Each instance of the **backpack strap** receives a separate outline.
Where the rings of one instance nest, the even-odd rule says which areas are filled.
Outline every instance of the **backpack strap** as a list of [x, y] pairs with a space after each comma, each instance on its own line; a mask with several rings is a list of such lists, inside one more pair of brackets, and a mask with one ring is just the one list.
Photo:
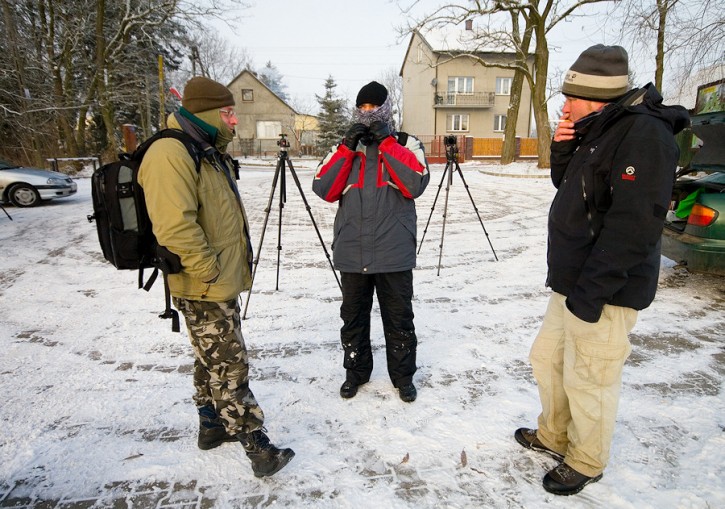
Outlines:
[[197, 173], [200, 172], [202, 161], [204, 157], [208, 157], [200, 144], [188, 134], [181, 130], [168, 128], [159, 131], [145, 141], [129, 156], [125, 154], [129, 157], [140, 161], [153, 143], [159, 139], [166, 138], [171, 138], [180, 141], [184, 146], [194, 162]]
[[163, 313], [159, 315], [160, 318], [165, 319], [172, 319], [172, 332], [180, 332], [180, 325], [179, 316], [177, 311], [171, 308], [171, 304], [170, 291], [168, 283], [168, 275], [165, 271], [163, 273], [165, 296], [165, 301], [166, 307]]
[[[178, 312], [171, 307], [171, 297], [168, 282], [168, 273], [178, 273], [181, 269], [179, 257], [161, 246], [156, 245], [156, 253], [152, 265], [154, 269], [147, 281], [143, 283], [143, 266], [139, 270], [138, 286], [148, 292], [156, 280], [160, 270], [163, 276], [165, 300], [165, 311], [158, 316], [163, 319], [172, 319], [172, 332], [180, 332], [180, 322]], [[170, 138], [180, 141], [184, 146], [194, 162], [196, 172], [200, 173], [203, 159], [206, 157], [205, 152], [198, 142], [185, 132], [177, 129], [163, 129], [145, 141], [131, 154], [120, 154], [121, 159], [132, 159], [140, 161], [153, 143], [159, 139]]]
[[400, 145], [405, 146], [407, 145], [408, 137], [409, 139], [409, 134], [405, 132], [398, 132], [397, 135], [397, 140]]

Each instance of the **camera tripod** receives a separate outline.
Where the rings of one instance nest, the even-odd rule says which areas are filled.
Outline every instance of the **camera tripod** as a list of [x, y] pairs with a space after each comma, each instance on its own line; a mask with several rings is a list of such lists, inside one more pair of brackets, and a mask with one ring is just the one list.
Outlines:
[[451, 140], [447, 137], [445, 141], [446, 149], [446, 158], [447, 162], [432, 206], [430, 214], [423, 233], [418, 251], [419, 254], [439, 196], [443, 182], [447, 178], [443, 217], [442, 230], [439, 255], [437, 275], [440, 275], [441, 264], [449, 198], [449, 191], [453, 181], [454, 166], [462, 181], [490, 246], [496, 261], [499, 261], [490, 239], [474, 201], [457, 160], [458, 152], [455, 139]]
[[265, 209], [265, 216], [258, 248], [253, 263], [252, 281], [247, 296], [242, 319], [246, 319], [247, 310], [258, 265], [275, 191], [279, 181], [279, 210], [277, 256], [276, 286], [274, 290], [279, 290], [280, 257], [282, 247], [282, 219], [284, 206], [286, 202], [286, 179], [285, 166], [287, 165], [306, 208], [325, 254], [341, 290], [341, 284], [334, 267], [308, 203], [297, 175], [287, 153], [289, 143], [282, 134], [280, 139], [277, 143], [280, 148], [277, 160], [277, 164], [267, 205]]
[[7, 216], [11, 221], [13, 220], [9, 213], [7, 211], [3, 206], [4, 205], [0, 204], [0, 208]]

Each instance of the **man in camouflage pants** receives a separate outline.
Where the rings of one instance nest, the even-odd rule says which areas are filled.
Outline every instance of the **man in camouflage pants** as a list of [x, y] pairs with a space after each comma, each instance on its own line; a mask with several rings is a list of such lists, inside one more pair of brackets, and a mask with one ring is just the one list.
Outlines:
[[[226, 428], [241, 432], [248, 433], [262, 427], [264, 415], [249, 386], [249, 376], [248, 356], [241, 332], [240, 309], [236, 299], [225, 302], [206, 302], [174, 298], [174, 304], [185, 317], [191, 343], [195, 353], [194, 372], [194, 381], [195, 393], [193, 398], [198, 408], [210, 415], [207, 409], [214, 410], [223, 426], [211, 419], [202, 419], [202, 428], [207, 430], [206, 435], [211, 435], [211, 441], [200, 435], [200, 448], [208, 449], [210, 445], [216, 446], [218, 441], [235, 440], [234, 436], [227, 435]], [[220, 436], [215, 440], [214, 435]]]
[[264, 415], [249, 387], [247, 353], [242, 335], [238, 299], [239, 293], [250, 288], [252, 252], [246, 215], [235, 180], [234, 162], [225, 150], [233, 138], [237, 120], [233, 107], [235, 103], [232, 93], [223, 85], [205, 77], [194, 77], [185, 86], [181, 109], [168, 117], [169, 128], [181, 130], [196, 142], [204, 157], [198, 167], [182, 142], [173, 138], [162, 138], [152, 144], [143, 158], [138, 179], [144, 191], [148, 211], [158, 243], [179, 258], [182, 271], [168, 275], [168, 284], [176, 307], [184, 314], [195, 355], [194, 372], [195, 400], [200, 420], [198, 446], [206, 451], [229, 441], [240, 441], [251, 462], [255, 477], [272, 476], [286, 465], [295, 454], [290, 448], [280, 449], [271, 444], [263, 427]]

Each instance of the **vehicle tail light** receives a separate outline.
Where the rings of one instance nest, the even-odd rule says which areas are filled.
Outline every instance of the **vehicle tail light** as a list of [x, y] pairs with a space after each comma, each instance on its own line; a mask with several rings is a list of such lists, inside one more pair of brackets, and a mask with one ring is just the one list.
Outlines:
[[700, 204], [695, 204], [692, 209], [687, 222], [690, 225], [701, 227], [705, 227], [709, 226], [714, 222], [718, 215], [718, 211]]

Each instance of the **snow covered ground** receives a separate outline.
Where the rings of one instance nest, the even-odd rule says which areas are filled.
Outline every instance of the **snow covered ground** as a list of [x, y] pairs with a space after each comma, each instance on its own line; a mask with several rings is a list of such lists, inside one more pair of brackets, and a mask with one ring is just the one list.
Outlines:
[[[0, 395], [0, 507], [214, 507], [429, 508], [504, 507], [725, 508], [725, 399], [722, 392], [725, 369], [724, 279], [690, 274], [664, 258], [656, 302], [641, 314], [631, 338], [634, 349], [624, 373], [624, 386], [610, 464], [602, 480], [573, 497], [561, 498], [545, 493], [540, 480], [555, 461], [519, 447], [511, 435], [518, 426], [534, 426], [540, 405], [527, 357], [550, 294], [545, 287], [546, 214], [555, 190], [529, 162], [503, 170], [496, 164], [465, 164], [461, 166], [499, 261], [495, 259], [458, 174], [450, 191], [440, 275], [438, 271], [445, 186], [439, 195], [415, 270], [415, 310], [419, 341], [416, 403], [402, 403], [387, 378], [379, 313], [374, 307], [373, 338], [376, 367], [371, 381], [350, 401], [337, 394], [344, 377], [338, 340], [340, 292], [292, 178], [287, 178], [287, 202], [283, 211], [279, 291], [275, 291], [279, 205], [275, 195], [244, 331], [250, 353], [252, 388], [266, 413], [269, 435], [276, 444], [293, 447], [297, 454], [291, 464], [271, 479], [255, 479], [239, 444], [229, 443], [207, 453], [196, 448], [197, 417], [191, 398], [192, 353], [185, 333], [171, 333], [169, 323], [156, 318], [163, 306], [161, 283], [148, 294], [136, 289], [136, 272], [117, 271], [101, 257], [94, 226], [85, 220], [91, 209], [89, 179], [80, 178], [78, 195], [31, 209], [7, 208], [14, 220], [0, 216]], [[239, 186], [258, 245], [274, 167], [244, 168]], [[308, 201], [327, 246], [331, 239], [335, 207], [320, 200], [311, 192], [312, 164], [295, 163]], [[440, 183], [443, 167], [435, 164], [429, 188], [418, 202], [420, 240]], [[515, 178], [492, 175], [506, 172], [540, 178]]]

